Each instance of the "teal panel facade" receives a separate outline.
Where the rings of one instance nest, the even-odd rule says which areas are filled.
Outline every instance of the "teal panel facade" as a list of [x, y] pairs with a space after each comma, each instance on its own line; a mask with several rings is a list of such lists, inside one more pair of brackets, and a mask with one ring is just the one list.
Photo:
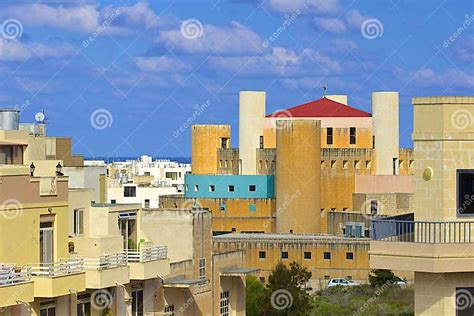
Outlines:
[[185, 197], [190, 198], [275, 198], [274, 187], [274, 175], [189, 175], [185, 175]]

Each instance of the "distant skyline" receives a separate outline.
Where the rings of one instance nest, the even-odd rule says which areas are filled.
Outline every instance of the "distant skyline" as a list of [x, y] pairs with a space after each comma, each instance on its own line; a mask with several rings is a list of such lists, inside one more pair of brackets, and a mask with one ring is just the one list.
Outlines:
[[20, 108], [22, 122], [33, 122], [36, 113], [45, 110], [49, 135], [73, 137], [73, 152], [89, 157], [124, 157], [146, 155], [157, 157], [189, 157], [191, 149], [191, 124], [232, 124], [232, 146], [238, 146], [238, 98], [240, 90], [263, 90], [267, 92], [267, 114], [321, 98], [326, 83], [328, 94], [348, 94], [350, 105], [371, 113], [371, 92], [393, 90], [400, 92], [400, 147], [412, 147], [413, 113], [411, 98], [417, 96], [474, 95], [474, 2], [470, 0], [421, 0], [346, 1], [330, 0], [139, 1], [54, 0], [46, 1], [2, 0], [0, 4], [0, 108]]

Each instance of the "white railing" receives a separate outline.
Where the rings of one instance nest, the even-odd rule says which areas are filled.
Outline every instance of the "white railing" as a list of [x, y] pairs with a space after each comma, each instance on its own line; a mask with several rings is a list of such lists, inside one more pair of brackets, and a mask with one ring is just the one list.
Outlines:
[[143, 249], [130, 249], [126, 250], [127, 255], [129, 263], [130, 262], [142, 262], [153, 261], [167, 258], [167, 246], [154, 246], [156, 247], [152, 247]]
[[33, 276], [38, 276], [53, 277], [84, 272], [84, 262], [82, 258], [76, 258], [72, 259], [63, 259], [58, 262], [48, 263], [42, 263], [34, 265], [31, 265], [31, 272]]
[[31, 280], [31, 267], [25, 266], [21, 267], [13, 265], [0, 265], [0, 287], [23, 283]]
[[127, 264], [127, 254], [123, 252], [119, 253], [102, 255], [98, 257], [83, 257], [84, 262], [84, 266], [86, 270], [102, 270], [109, 269], [126, 266]]

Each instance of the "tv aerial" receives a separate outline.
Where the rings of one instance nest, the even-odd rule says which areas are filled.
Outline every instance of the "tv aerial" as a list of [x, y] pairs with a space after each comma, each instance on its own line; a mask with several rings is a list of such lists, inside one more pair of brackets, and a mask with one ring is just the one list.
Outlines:
[[45, 115], [43, 110], [42, 112], [40, 112], [36, 113], [35, 118], [35, 119], [37, 122], [37, 123], [41, 124], [45, 123]]

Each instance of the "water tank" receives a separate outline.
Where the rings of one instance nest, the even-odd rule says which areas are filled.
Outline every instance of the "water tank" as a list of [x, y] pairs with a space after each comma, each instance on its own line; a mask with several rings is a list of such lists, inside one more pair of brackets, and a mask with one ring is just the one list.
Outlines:
[[0, 130], [18, 130], [19, 128], [19, 111], [15, 109], [0, 109]]

